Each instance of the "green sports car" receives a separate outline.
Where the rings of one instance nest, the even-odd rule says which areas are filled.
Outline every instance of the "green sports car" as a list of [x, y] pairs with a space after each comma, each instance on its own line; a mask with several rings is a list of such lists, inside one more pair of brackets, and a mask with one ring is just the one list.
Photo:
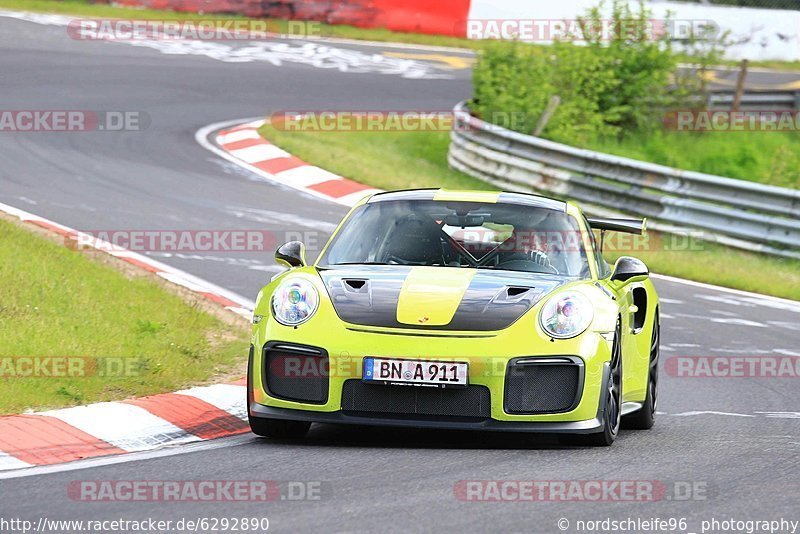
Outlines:
[[644, 232], [644, 220], [587, 219], [577, 205], [525, 193], [413, 190], [373, 194], [356, 205], [338, 227], [313, 266], [306, 263], [303, 243], [290, 242], [277, 249], [276, 260], [287, 268], [260, 291], [256, 304], [248, 370], [248, 410], [251, 429], [256, 435], [289, 438], [304, 437], [312, 422], [568, 434], [592, 444], [611, 445], [622, 426], [645, 429], [654, 425], [659, 349], [659, 300], [644, 262], [624, 256], [611, 268], [603, 259], [593, 231]]

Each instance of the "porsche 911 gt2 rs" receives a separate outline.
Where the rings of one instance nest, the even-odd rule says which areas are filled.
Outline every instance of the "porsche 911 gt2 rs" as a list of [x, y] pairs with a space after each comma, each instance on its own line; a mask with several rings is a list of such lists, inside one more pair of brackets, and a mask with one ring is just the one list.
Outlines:
[[620, 257], [612, 268], [603, 259], [593, 230], [643, 233], [644, 220], [587, 218], [575, 204], [522, 193], [432, 190], [413, 190], [373, 194], [356, 205], [339, 225], [314, 265], [306, 264], [304, 244], [292, 241], [277, 249], [276, 260], [288, 268], [262, 289], [256, 302], [248, 372], [248, 411], [251, 428], [257, 435], [288, 438], [304, 437], [313, 422], [573, 434], [592, 444], [611, 445], [622, 426], [645, 429], [653, 425], [657, 395], [659, 343], [659, 301], [645, 264], [632, 257]]

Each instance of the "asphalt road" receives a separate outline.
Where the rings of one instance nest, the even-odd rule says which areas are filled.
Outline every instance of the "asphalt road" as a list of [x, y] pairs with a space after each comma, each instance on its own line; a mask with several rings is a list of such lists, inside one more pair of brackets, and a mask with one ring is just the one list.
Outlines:
[[[566, 447], [550, 439], [530, 436], [315, 426], [304, 443], [288, 443], [241, 436], [171, 451], [169, 456], [138, 454], [81, 469], [0, 480], [0, 518], [91, 520], [160, 518], [267, 517], [275, 531], [427, 531], [431, 530], [557, 532], [560, 517], [570, 521], [567, 532], [577, 532], [577, 520], [688, 518], [688, 532], [699, 532], [701, 520], [798, 520], [797, 497], [800, 492], [800, 399], [796, 378], [676, 378], [662, 372], [658, 420], [653, 431], [624, 432], [613, 447], [601, 449]], [[276, 62], [262, 49], [260, 59], [244, 62], [220, 61], [219, 52], [170, 53], [148, 46], [70, 40], [62, 27], [0, 17], [0, 109], [141, 110], [153, 120], [149, 127], [141, 132], [47, 133], [0, 133], [0, 201], [79, 229], [267, 229], [280, 237], [291, 231], [316, 232], [321, 240], [345, 212], [344, 208], [253, 178], [197, 145], [193, 134], [206, 124], [289, 109], [446, 109], [471, 93], [467, 74], [426, 64], [384, 66], [373, 61], [380, 48], [347, 45], [349, 68], [327, 49], [317, 66], [295, 59]], [[800, 306], [657, 279], [664, 302], [663, 361], [673, 356], [800, 356]], [[268, 480], [323, 483], [320, 499], [263, 503], [92, 503], [71, 501], [66, 491], [71, 482], [83, 480], [165, 480]], [[659, 481], [667, 493], [656, 502], [463, 502], [453, 492], [460, 480]], [[253, 296], [276, 270], [268, 254], [218, 253], [155, 257], [245, 296]], [[336, 68], [322, 68], [334, 56]]]

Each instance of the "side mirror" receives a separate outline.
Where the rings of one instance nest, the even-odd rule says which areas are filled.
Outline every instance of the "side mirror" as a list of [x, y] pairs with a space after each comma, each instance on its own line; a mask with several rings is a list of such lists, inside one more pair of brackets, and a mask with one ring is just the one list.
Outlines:
[[279, 247], [275, 254], [275, 259], [278, 264], [286, 266], [290, 268], [306, 266], [305, 251], [305, 247], [303, 243], [299, 241], [291, 241]]
[[626, 283], [643, 281], [649, 277], [649, 269], [643, 262], [633, 257], [623, 256], [618, 259], [615, 265], [611, 280]]

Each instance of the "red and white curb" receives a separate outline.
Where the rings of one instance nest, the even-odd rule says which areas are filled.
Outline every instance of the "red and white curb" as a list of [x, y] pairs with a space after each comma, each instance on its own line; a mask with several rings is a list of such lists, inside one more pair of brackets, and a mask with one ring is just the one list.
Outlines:
[[[57, 464], [88, 458], [156, 449], [164, 446], [205, 440], [248, 432], [246, 405], [246, 388], [242, 380], [232, 384], [220, 384], [116, 402], [105, 402], [84, 406], [27, 414], [0, 417], [0, 471]], [[68, 240], [84, 243], [133, 265], [156, 274], [244, 317], [251, 319], [254, 302], [190, 274], [134, 252], [117, 247], [68, 227], [0, 202], [0, 211], [26, 222], [52, 231]]]
[[[242, 120], [211, 125], [198, 131], [196, 139], [204, 147], [270, 181], [303, 191], [320, 198], [347, 206], [352, 206], [367, 195], [382, 191], [343, 177], [307, 163], [266, 140], [259, 134], [258, 129], [265, 124], [264, 120]], [[208, 140], [215, 131], [214, 144]]]
[[[61, 464], [78, 460], [145, 451], [239, 434], [247, 432], [246, 389], [243, 381], [231, 384], [220, 384], [116, 402], [105, 402], [71, 408], [0, 417], [0, 471]], [[212, 130], [198, 132], [197, 138], [207, 148], [267, 179], [346, 206], [351, 206], [366, 195], [379, 191], [308, 164], [264, 140], [257, 131], [265, 121], [235, 121], [233, 126], [218, 133], [215, 146], [207, 142], [208, 133], [221, 129], [222, 125], [212, 125]], [[190, 274], [137, 253], [20, 209], [0, 203], [0, 211], [64, 237], [66, 242], [83, 243], [185, 288], [248, 319], [252, 317], [254, 302]]]
[[27, 414], [0, 417], [0, 471], [58, 464], [89, 458], [150, 450], [169, 445], [181, 444], [240, 434], [249, 431], [245, 406], [246, 386], [240, 382], [192, 388], [176, 392], [115, 402], [105, 402], [84, 406]]

